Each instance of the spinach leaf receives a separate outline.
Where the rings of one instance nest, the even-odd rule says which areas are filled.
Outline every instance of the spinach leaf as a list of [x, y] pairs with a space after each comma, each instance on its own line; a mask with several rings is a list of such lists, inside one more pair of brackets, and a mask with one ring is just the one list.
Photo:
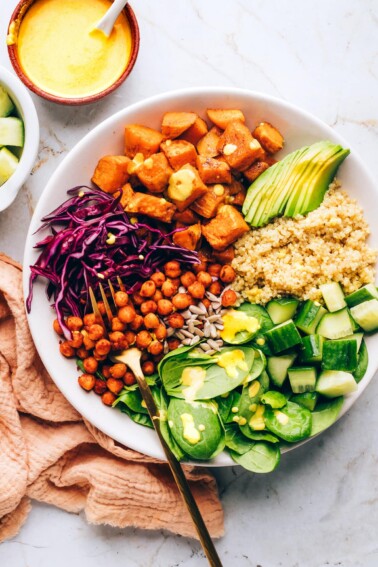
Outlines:
[[139, 413], [148, 414], [148, 411], [143, 401], [143, 399], [139, 389], [133, 390], [123, 390], [119, 396], [114, 404], [115, 405], [121, 402], [127, 406], [131, 411]]
[[232, 458], [236, 462], [251, 472], [260, 473], [267, 473], [273, 471], [278, 465], [280, 461], [280, 451], [279, 446], [263, 442], [256, 442], [249, 451], [241, 455], [234, 451], [230, 452]]
[[151, 420], [148, 414], [147, 415], [143, 413], [138, 413], [131, 411], [129, 407], [125, 404], [121, 402], [120, 402], [119, 406], [118, 406], [121, 411], [122, 412], [126, 414], [135, 422], [141, 425], [153, 428], [153, 425]]
[[237, 309], [244, 312], [249, 316], [254, 317], [258, 320], [260, 327], [259, 334], [263, 334], [274, 326], [273, 322], [270, 317], [266, 309], [259, 305], [253, 304], [245, 302]]
[[225, 443], [226, 447], [235, 452], [239, 454], [243, 454], [251, 449], [253, 445], [240, 431], [238, 425], [235, 423], [225, 424]]
[[358, 361], [356, 370], [353, 373], [356, 382], [359, 383], [364, 376], [366, 372], [368, 365], [368, 352], [365, 341], [363, 339], [362, 341], [358, 355]]
[[271, 433], [265, 430], [259, 431], [252, 430], [248, 425], [240, 426], [240, 430], [244, 436], [253, 441], [265, 441], [271, 443], [279, 443], [280, 439]]
[[264, 418], [266, 426], [271, 432], [288, 442], [297, 442], [310, 436], [312, 424], [312, 416], [309, 410], [292, 402], [288, 401], [286, 406], [278, 410], [267, 406], [264, 414]]
[[326, 429], [335, 422], [341, 410], [344, 400], [343, 396], [341, 396], [318, 404], [315, 411], [312, 412], [312, 424], [310, 436], [313, 436], [317, 434]]
[[265, 356], [263, 352], [259, 349], [254, 349], [255, 354], [252, 367], [250, 371], [244, 381], [244, 384], [252, 381], [259, 377], [266, 368], [267, 361]]
[[176, 442], [172, 436], [170, 429], [168, 425], [168, 402], [162, 387], [159, 390], [155, 389], [154, 398], [155, 402], [159, 410], [159, 423], [160, 431], [165, 441], [175, 456], [179, 461], [183, 459], [185, 455], [180, 446]]
[[218, 413], [221, 420], [224, 424], [228, 423], [233, 421], [234, 413], [231, 411], [233, 407], [238, 407], [240, 399], [240, 393], [236, 390], [232, 390], [225, 398], [220, 396], [214, 399], [218, 407]]

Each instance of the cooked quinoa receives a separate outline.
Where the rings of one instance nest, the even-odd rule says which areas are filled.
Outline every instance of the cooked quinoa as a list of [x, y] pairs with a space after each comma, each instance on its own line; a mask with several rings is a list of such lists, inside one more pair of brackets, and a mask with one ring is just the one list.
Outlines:
[[333, 183], [319, 207], [307, 215], [294, 218], [281, 217], [264, 227], [252, 230], [239, 239], [235, 245], [236, 254], [232, 264], [238, 275], [232, 288], [241, 293], [244, 298], [252, 302], [264, 304], [274, 297], [290, 295], [303, 299], [321, 300], [320, 284], [335, 281], [340, 283], [346, 295], [374, 280], [377, 251], [370, 248], [366, 243], [370, 230], [358, 203]]

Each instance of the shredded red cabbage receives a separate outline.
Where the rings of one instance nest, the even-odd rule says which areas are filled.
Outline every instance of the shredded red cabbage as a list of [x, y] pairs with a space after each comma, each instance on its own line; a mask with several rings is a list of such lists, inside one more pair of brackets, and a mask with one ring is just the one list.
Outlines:
[[49, 227], [51, 233], [36, 244], [35, 248], [42, 250], [35, 264], [30, 267], [29, 294], [26, 301], [27, 311], [31, 310], [34, 282], [40, 275], [48, 280], [46, 292], [49, 300], [53, 297], [58, 320], [66, 337], [70, 339], [70, 332], [64, 324], [64, 316], [68, 314], [83, 316], [89, 304], [88, 289], [90, 285], [95, 289], [101, 280], [106, 290], [108, 278], [117, 286], [116, 276], [120, 276], [128, 292], [132, 293], [168, 260], [174, 259], [187, 264], [199, 263], [198, 253], [173, 244], [172, 236], [176, 231], [165, 233], [159, 229], [143, 223], [132, 224], [127, 215], [119, 203], [119, 199], [115, 199], [110, 195], [99, 190], [83, 186], [78, 186], [68, 191], [68, 195], [74, 195], [52, 212], [42, 219], [43, 224], [38, 231]]

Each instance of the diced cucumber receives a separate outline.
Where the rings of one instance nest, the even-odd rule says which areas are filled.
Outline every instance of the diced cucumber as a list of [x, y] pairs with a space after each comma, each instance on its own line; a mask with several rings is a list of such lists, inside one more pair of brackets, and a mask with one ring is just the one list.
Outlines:
[[339, 283], [335, 282], [331, 282], [326, 284], [320, 285], [320, 290], [323, 296], [327, 309], [331, 312], [338, 311], [346, 307], [346, 303], [344, 298], [344, 294]]
[[281, 352], [290, 348], [294, 346], [302, 343], [301, 337], [293, 321], [291, 319], [283, 323], [266, 332], [265, 335], [272, 349], [275, 354]]
[[9, 116], [0, 118], [0, 146], [10, 146], [23, 147], [24, 143], [24, 128], [22, 120], [13, 116]]
[[0, 86], [0, 117], [5, 117], [12, 113], [14, 106], [12, 101], [8, 94], [4, 89], [4, 88]]
[[363, 336], [364, 336], [362, 332], [357, 332], [359, 333], [354, 333], [351, 335], [349, 335], [340, 339], [336, 339], [337, 341], [341, 341], [346, 340], [355, 339], [357, 343], [357, 352], [359, 352], [363, 338]]
[[[326, 338], [331, 339], [336, 339], [345, 337], [353, 333], [353, 327], [351, 322], [349, 313], [347, 307], [337, 312], [331, 313], [326, 313], [322, 318], [316, 329], [316, 333], [321, 335]], [[378, 306], [378, 300], [377, 303]]]
[[315, 389], [317, 375], [315, 367], [293, 367], [288, 369], [288, 374], [290, 383], [293, 393], [297, 394], [301, 393], [314, 391]]
[[274, 356], [268, 357], [267, 362], [267, 370], [273, 384], [278, 387], [282, 386], [288, 374], [288, 369], [294, 362], [296, 358], [296, 353], [292, 353], [279, 356]]
[[315, 408], [319, 395], [317, 392], [303, 392], [305, 393], [296, 394], [291, 397], [291, 401], [292, 401], [310, 410], [312, 412]]
[[357, 367], [358, 358], [357, 353], [357, 341], [354, 339], [340, 339], [333, 341], [331, 340], [325, 341], [323, 348], [322, 368], [326, 370], [340, 370], [349, 372], [353, 372]]
[[353, 307], [359, 304], [372, 299], [378, 299], [378, 293], [377, 289], [373, 283], [364, 286], [358, 290], [346, 296], [345, 300], [349, 308]]
[[300, 356], [300, 361], [304, 363], [315, 362], [320, 362], [322, 359], [323, 345], [324, 341], [324, 337], [317, 334], [312, 334], [307, 336], [302, 339], [302, 350]]
[[351, 323], [353, 329], [353, 333], [355, 333], [357, 331], [361, 331], [361, 328], [353, 318], [351, 314], [350, 310], [348, 307], [348, 311]]
[[277, 325], [286, 321], [293, 318], [300, 300], [292, 298], [280, 298], [278, 299], [273, 299], [267, 304], [266, 308], [270, 317], [275, 325]]
[[300, 310], [294, 321], [296, 326], [303, 332], [307, 334], [314, 334], [318, 324], [321, 319], [328, 311], [320, 305], [308, 299], [303, 305]]
[[362, 341], [360, 351], [358, 357], [358, 362], [357, 367], [353, 373], [353, 375], [357, 383], [361, 381], [365, 374], [368, 367], [369, 358], [368, 357], [368, 350], [366, 346], [365, 341]]
[[327, 397], [336, 397], [346, 395], [357, 390], [357, 384], [352, 374], [344, 371], [328, 370], [324, 370], [318, 378], [315, 390], [319, 393]]
[[0, 153], [0, 186], [4, 184], [11, 176], [17, 168], [19, 161], [17, 157], [11, 152], [6, 148], [1, 148]]
[[351, 314], [353, 318], [364, 331], [369, 332], [374, 331], [378, 329], [378, 299], [372, 299], [359, 304], [351, 308]]

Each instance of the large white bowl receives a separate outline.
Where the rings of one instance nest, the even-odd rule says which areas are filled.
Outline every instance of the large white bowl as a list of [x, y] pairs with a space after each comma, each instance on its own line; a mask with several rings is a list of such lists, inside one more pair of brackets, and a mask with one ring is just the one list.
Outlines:
[[7, 91], [16, 107], [19, 115], [22, 119], [24, 123], [25, 135], [25, 141], [20, 160], [16, 170], [10, 178], [0, 188], [0, 211], [4, 210], [13, 202], [31, 170], [36, 160], [39, 144], [39, 123], [37, 113], [32, 99], [27, 89], [18, 78], [3, 67], [0, 66], [0, 85]]
[[[29, 229], [24, 256], [24, 291], [28, 294], [29, 266], [35, 262], [37, 255], [32, 246], [42, 237], [44, 233], [33, 234], [41, 224], [41, 217], [51, 211], [66, 199], [66, 190], [80, 184], [88, 184], [98, 160], [104, 154], [123, 154], [123, 136], [124, 126], [129, 123], [139, 123], [159, 128], [162, 114], [169, 110], [189, 110], [204, 115], [206, 108], [241, 108], [247, 119], [247, 124], [251, 127], [263, 120], [271, 122], [285, 135], [286, 143], [283, 155], [301, 146], [323, 139], [329, 139], [348, 147], [348, 143], [324, 123], [306, 112], [286, 102], [260, 93], [231, 88], [196, 88], [162, 94], [130, 106], [104, 121], [88, 134], [72, 149], [54, 173], [40, 198]], [[122, 413], [104, 406], [98, 396], [85, 393], [77, 384], [77, 372], [74, 362], [63, 358], [59, 353], [57, 337], [52, 331], [53, 311], [49, 306], [45, 293], [45, 282], [41, 279], [34, 285], [34, 296], [29, 324], [38, 351], [47, 369], [59, 388], [76, 409], [89, 421], [105, 433], [124, 445], [154, 457], [164, 458], [155, 433], [151, 430], [136, 424]], [[352, 148], [351, 154], [340, 168], [338, 176], [346, 190], [361, 203], [372, 229], [370, 243], [378, 248], [378, 231], [376, 220], [378, 216], [378, 190], [368, 172]], [[370, 360], [366, 375], [358, 386], [358, 391], [346, 398], [341, 415], [349, 409], [367, 385], [378, 367], [378, 335], [366, 338]], [[210, 463], [218, 466], [235, 464], [225, 452]]]

